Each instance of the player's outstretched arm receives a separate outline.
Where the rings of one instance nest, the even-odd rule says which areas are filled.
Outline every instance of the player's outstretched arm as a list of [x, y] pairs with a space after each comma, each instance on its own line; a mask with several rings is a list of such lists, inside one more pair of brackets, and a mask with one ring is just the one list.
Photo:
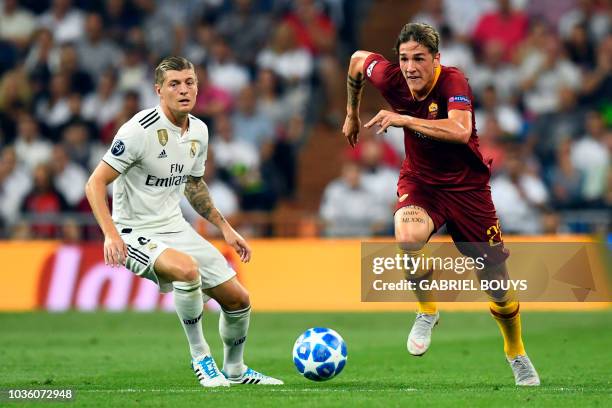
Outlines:
[[104, 257], [106, 265], [119, 266], [123, 265], [127, 257], [127, 248], [124, 242], [121, 238], [113, 222], [107, 202], [106, 197], [107, 185], [114, 181], [120, 174], [108, 164], [102, 161], [93, 172], [85, 186], [85, 192], [93, 213], [105, 237], [104, 246]]
[[184, 194], [194, 209], [204, 218], [220, 229], [226, 242], [235, 249], [236, 253], [240, 256], [242, 262], [248, 262], [251, 257], [251, 250], [245, 239], [235, 231], [214, 205], [213, 201], [208, 188], [202, 177], [189, 176], [186, 185]]
[[470, 111], [456, 109], [449, 111], [447, 119], [428, 120], [400, 114], [386, 110], [382, 110], [364, 126], [369, 128], [375, 125], [381, 126], [377, 134], [384, 132], [389, 126], [398, 127], [405, 127], [421, 133], [432, 138], [443, 142], [463, 144], [468, 143], [472, 132], [472, 115]]
[[364, 65], [366, 58], [372, 53], [360, 50], [355, 52], [351, 57], [347, 77], [347, 113], [342, 131], [351, 146], [354, 147], [358, 140], [358, 134], [361, 126], [361, 122], [359, 116], [359, 109], [363, 88], [365, 84], [365, 79], [363, 73]]

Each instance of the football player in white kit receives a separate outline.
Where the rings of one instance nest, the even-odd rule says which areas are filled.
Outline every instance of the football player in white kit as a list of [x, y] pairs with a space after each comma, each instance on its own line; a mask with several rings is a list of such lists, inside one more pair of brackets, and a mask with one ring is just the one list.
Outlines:
[[[137, 275], [155, 282], [163, 293], [173, 291], [175, 306], [189, 343], [193, 369], [201, 385], [206, 387], [227, 386], [231, 384], [284, 384], [279, 380], [262, 374], [246, 366], [243, 361], [243, 353], [250, 317], [250, 304], [248, 292], [237, 280], [234, 272], [220, 252], [193, 230], [181, 214], [179, 202], [183, 193], [199, 214], [220, 229], [227, 244], [233, 247], [244, 263], [251, 259], [251, 250], [246, 241], [236, 232], [215, 207], [203, 178], [209, 138], [207, 126], [200, 120], [189, 114], [195, 104], [198, 86], [193, 64], [183, 57], [167, 57], [155, 69], [155, 89], [160, 99], [160, 106], [139, 112], [119, 129], [110, 148], [90, 177], [86, 187], [87, 198], [104, 235], [104, 260], [111, 266], [123, 265]], [[204, 299], [216, 299], [221, 306], [219, 330], [224, 346], [223, 372], [217, 367], [203, 334], [201, 322]], [[112, 218], [106, 199], [106, 187], [114, 181]]]

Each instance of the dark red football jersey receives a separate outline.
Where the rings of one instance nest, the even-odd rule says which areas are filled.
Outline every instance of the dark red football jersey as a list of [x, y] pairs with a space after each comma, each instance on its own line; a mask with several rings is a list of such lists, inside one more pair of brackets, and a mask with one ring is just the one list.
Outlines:
[[419, 118], [435, 120], [448, 118], [448, 110], [468, 110], [472, 112], [472, 134], [467, 144], [456, 144], [438, 141], [420, 133], [404, 128], [404, 142], [406, 157], [402, 165], [400, 179], [423, 183], [447, 190], [462, 190], [481, 189], [487, 186], [490, 176], [490, 169], [479, 151], [472, 104], [473, 96], [467, 80], [461, 71], [455, 68], [442, 66], [436, 82], [426, 99], [419, 101], [413, 98], [398, 63], [392, 63], [379, 54], [370, 54], [364, 64], [364, 75], [381, 93], [395, 112]]

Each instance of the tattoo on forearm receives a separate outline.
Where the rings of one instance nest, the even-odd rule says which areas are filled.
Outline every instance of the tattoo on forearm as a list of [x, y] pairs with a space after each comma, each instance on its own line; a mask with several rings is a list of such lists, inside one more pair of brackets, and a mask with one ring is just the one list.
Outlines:
[[197, 177], [189, 176], [186, 185], [184, 194], [192, 206], [201, 216], [209, 221], [213, 224], [218, 226], [225, 221], [223, 216], [216, 208], [210, 195], [207, 185], [201, 177]]
[[352, 76], [347, 76], [347, 86], [348, 102], [348, 106], [352, 108], [357, 108], [360, 100], [361, 92], [365, 84], [364, 78], [362, 73], [358, 73], [356, 78], [350, 77]]

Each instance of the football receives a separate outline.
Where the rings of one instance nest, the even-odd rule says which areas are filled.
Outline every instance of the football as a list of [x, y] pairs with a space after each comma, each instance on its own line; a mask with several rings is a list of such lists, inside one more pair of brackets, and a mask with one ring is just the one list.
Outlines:
[[315, 327], [307, 330], [299, 336], [294, 345], [293, 350], [293, 360], [298, 372], [309, 380], [318, 381], [326, 381], [336, 376], [342, 371], [345, 366], [347, 358], [347, 347], [345, 342], [341, 336], [334, 330], [327, 328]]

